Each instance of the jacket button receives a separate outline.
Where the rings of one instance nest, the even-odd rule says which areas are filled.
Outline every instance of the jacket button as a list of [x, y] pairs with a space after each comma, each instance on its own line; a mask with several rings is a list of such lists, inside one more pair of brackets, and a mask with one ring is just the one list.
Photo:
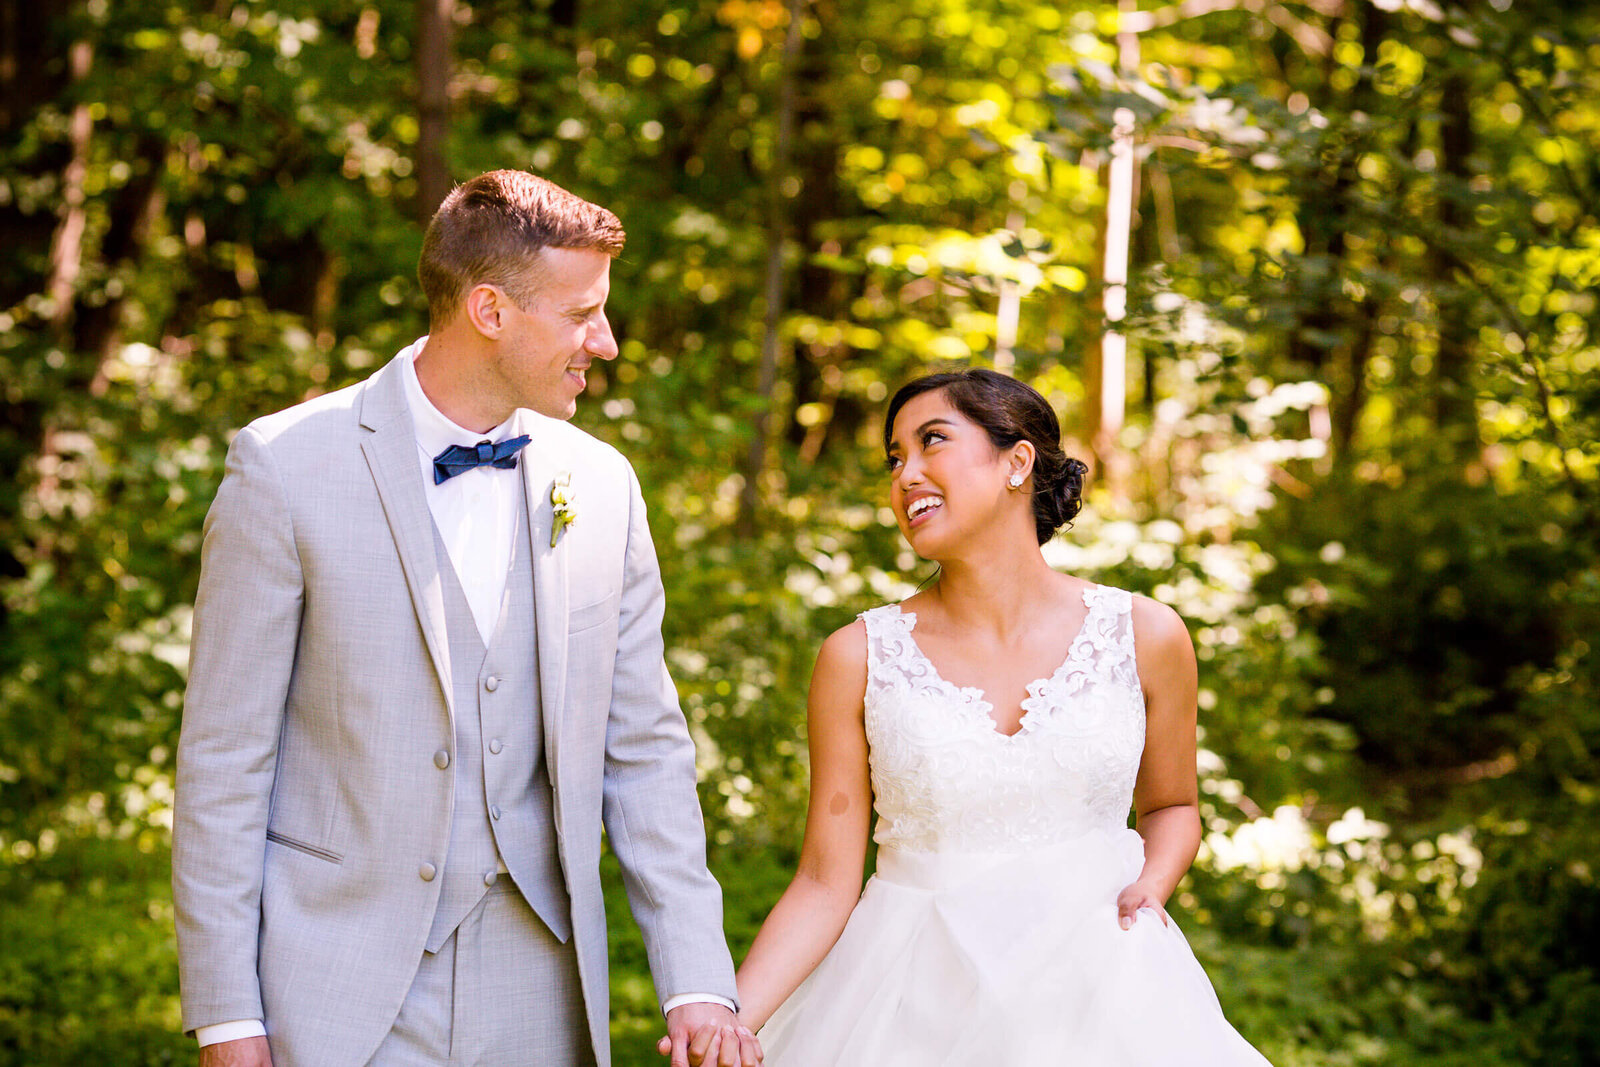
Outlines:
[[425, 882], [431, 882], [435, 877], [437, 872], [435, 866], [431, 863], [423, 863], [419, 868], [419, 877]]
[[498, 738], [494, 738], [489, 742], [488, 747], [490, 753], [496, 755], [500, 754], [503, 748], [503, 742]]
[[499, 687], [500, 681], [499, 676], [491, 675], [486, 678], [484, 683], [486, 690], [493, 692]]
[[498, 820], [502, 817], [502, 810], [496, 805], [492, 805], [490, 808], [491, 819]]
[[483, 882], [485, 886], [493, 886], [497, 880], [498, 872], [495, 870], [489, 870], [483, 877]]
[[441, 770], [447, 769], [450, 762], [450, 757], [447, 750], [441, 749], [434, 754], [433, 761], [436, 767]]

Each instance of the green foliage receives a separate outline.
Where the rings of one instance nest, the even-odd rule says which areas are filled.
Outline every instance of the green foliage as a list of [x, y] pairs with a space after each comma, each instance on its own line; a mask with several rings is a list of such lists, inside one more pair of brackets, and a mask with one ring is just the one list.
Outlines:
[[1324, 715], [1352, 726], [1366, 762], [1393, 772], [1440, 772], [1516, 748], [1526, 724], [1519, 705], [1525, 670], [1551, 667], [1565, 638], [1562, 587], [1586, 566], [1582, 548], [1564, 527], [1561, 503], [1538, 491], [1507, 492], [1424, 474], [1394, 488], [1353, 480], [1323, 486], [1342, 502], [1337, 510], [1326, 509], [1319, 498], [1287, 501], [1272, 517], [1281, 526], [1282, 564], [1265, 586], [1265, 595], [1286, 597], [1319, 638], [1324, 662], [1315, 680], [1330, 689]]
[[[669, 593], [668, 656], [701, 752], [702, 794], [738, 953], [791, 870], [805, 801], [804, 701], [813, 651], [828, 632], [926, 578], [886, 513], [876, 417], [896, 383], [943, 360], [1001, 364], [1040, 387], [1101, 469], [1078, 527], [1048, 548], [1053, 564], [1172, 603], [1190, 621], [1200, 657], [1204, 850], [1174, 902], [1233, 1019], [1281, 1065], [1587, 1063], [1599, 1057], [1594, 963], [1600, 686], [1600, 344], [1594, 333], [1600, 251], [1596, 15], [1579, 4], [1252, 4], [1191, 16], [1184, 6], [934, 0], [878, 5], [807, 3], [786, 97], [784, 2], [647, 0], [632, 4], [456, 4], [449, 167], [458, 178], [495, 166], [528, 166], [617, 210], [631, 233], [609, 306], [623, 353], [594, 373], [578, 421], [634, 458], [647, 493]], [[0, 459], [15, 476], [0, 487], [0, 887], [0, 1055], [19, 1063], [83, 1062], [108, 1038], [130, 1064], [191, 1056], [175, 1029], [163, 851], [201, 525], [231, 433], [252, 417], [361, 378], [426, 327], [413, 273], [419, 245], [414, 5], [399, 0], [38, 5], [2, 0], [8, 64], [0, 130]], [[1112, 445], [1092, 442], [1108, 152], [1121, 108], [1134, 113], [1141, 179], [1129, 291], [1128, 423]], [[618, 1063], [649, 1063], [658, 1020], [637, 944], [621, 919], [615, 944]], [[776, 379], [762, 388], [768, 248], [784, 237]], [[1115, 31], [1140, 19], [1138, 64], [1125, 66]], [[757, 413], [771, 415], [766, 462], [749, 469]], [[69, 74], [75, 41], [94, 45], [86, 73]]]
[[180, 1033], [175, 949], [168, 884], [168, 852], [163, 846], [142, 850], [124, 841], [91, 838], [73, 840], [49, 860], [20, 869], [0, 865], [0, 889], [8, 903], [0, 913], [0, 1001], [0, 1063], [13, 1067], [55, 1067], [97, 1061], [140, 1067], [193, 1061], [193, 1042]]

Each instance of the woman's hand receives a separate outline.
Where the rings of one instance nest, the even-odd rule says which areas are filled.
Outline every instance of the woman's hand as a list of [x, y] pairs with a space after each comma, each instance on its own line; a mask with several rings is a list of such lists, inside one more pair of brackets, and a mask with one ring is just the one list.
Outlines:
[[[666, 1057], [682, 1056], [682, 1061], [694, 1067], [758, 1067], [765, 1055], [753, 1032], [740, 1020], [736, 1019], [734, 1025], [707, 1024], [687, 1036], [687, 1040], [677, 1048], [671, 1035], [660, 1038], [657, 1045], [658, 1053]], [[680, 1058], [672, 1058], [671, 1067], [679, 1067]]]
[[1129, 885], [1120, 893], [1117, 901], [1119, 924], [1123, 930], [1131, 929], [1136, 920], [1138, 911], [1145, 908], [1153, 909], [1157, 913], [1164, 925], [1170, 925], [1170, 920], [1164, 909], [1164, 900], [1155, 889], [1141, 879]]

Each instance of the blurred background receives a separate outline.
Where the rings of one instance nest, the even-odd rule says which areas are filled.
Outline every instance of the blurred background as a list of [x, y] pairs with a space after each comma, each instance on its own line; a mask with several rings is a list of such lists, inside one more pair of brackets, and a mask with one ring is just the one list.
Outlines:
[[[201, 525], [232, 433], [251, 418], [362, 378], [426, 328], [414, 271], [422, 224], [451, 183], [496, 167], [528, 167], [617, 211], [630, 231], [610, 301], [622, 358], [593, 370], [577, 421], [633, 458], [645, 485], [669, 594], [668, 655], [701, 751], [702, 794], [736, 957], [793, 869], [805, 796], [804, 693], [820, 638], [927, 577], [893, 529], [878, 436], [883, 402], [903, 379], [952, 364], [997, 366], [1045, 392], [1093, 473], [1086, 514], [1047, 549], [1056, 566], [1170, 602], [1189, 620], [1200, 654], [1204, 849], [1172, 904], [1237, 1026], [1279, 1066], [1600, 1064], [1600, 768], [1600, 372], [1600, 11], [1560, 0], [894, 0], [215, 0], [0, 2], [0, 731], [0, 1064], [190, 1063], [179, 1025], [168, 869], [173, 770]], [[637, 936], [615, 899], [614, 1024], [618, 1065], [651, 1064], [659, 1020]]]

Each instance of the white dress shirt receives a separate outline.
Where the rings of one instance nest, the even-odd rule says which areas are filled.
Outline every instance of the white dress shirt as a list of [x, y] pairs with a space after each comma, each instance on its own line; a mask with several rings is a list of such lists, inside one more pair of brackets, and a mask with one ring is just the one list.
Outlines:
[[[416, 437], [418, 461], [428, 505], [485, 645], [490, 644], [496, 627], [511, 559], [518, 493], [522, 491], [521, 467], [509, 469], [481, 465], [435, 485], [433, 457], [452, 445], [471, 446], [485, 440], [496, 443], [528, 432], [534, 438], [526, 448], [538, 449], [537, 417], [519, 407], [505, 422], [482, 434], [460, 427], [436, 408], [423, 390], [413, 362], [428, 338], [423, 337], [402, 351], [404, 386]], [[196, 1035], [200, 1046], [265, 1035], [261, 1020], [241, 1020], [197, 1028]], [[688, 1002], [710, 1002], [734, 1009], [732, 1002], [712, 994], [681, 994], [662, 1004], [663, 1013]]]
[[[518, 493], [523, 492], [520, 468], [504, 469], [484, 465], [459, 474], [435, 485], [433, 457], [453, 445], [471, 446], [483, 441], [495, 443], [533, 431], [532, 416], [519, 408], [505, 422], [482, 434], [460, 427], [437, 409], [423, 391], [413, 361], [426, 339], [420, 339], [402, 353], [406, 358], [403, 379], [416, 435], [419, 463], [429, 507], [485, 646], [492, 642], [511, 559]], [[535, 439], [527, 449], [539, 448]]]

